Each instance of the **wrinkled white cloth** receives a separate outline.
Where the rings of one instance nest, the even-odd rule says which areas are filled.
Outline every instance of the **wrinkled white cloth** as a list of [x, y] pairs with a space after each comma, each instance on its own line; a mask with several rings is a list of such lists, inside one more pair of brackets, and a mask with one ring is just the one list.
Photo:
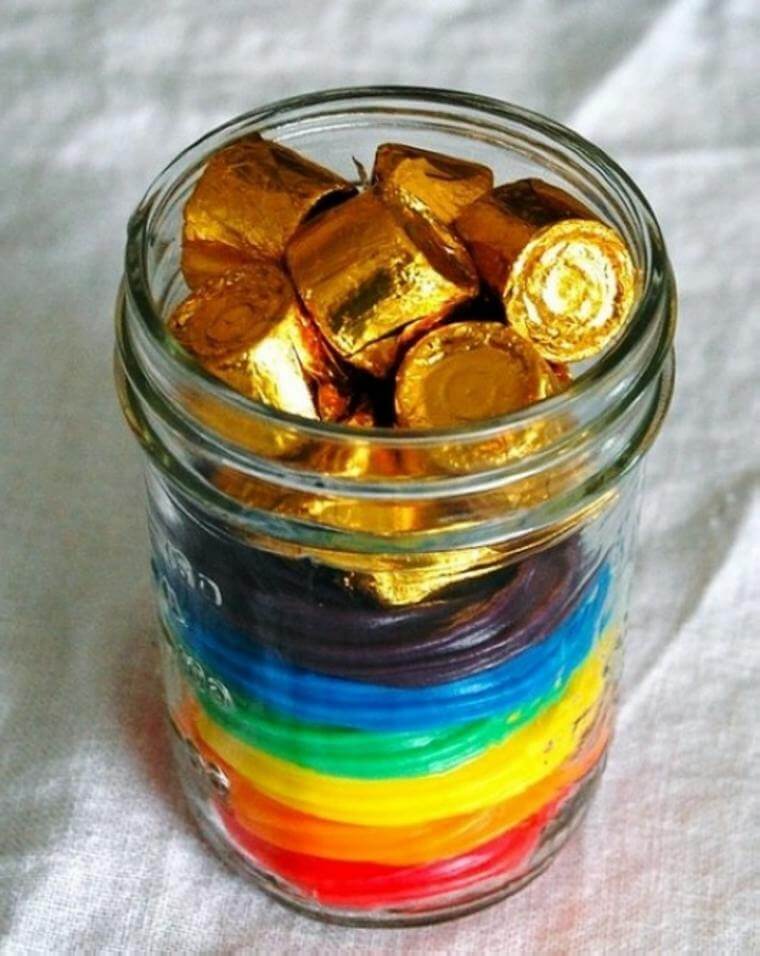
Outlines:
[[[591, 0], [415, 0], [242, 0], [201, 3], [196, 0], [5, 0], [0, 7], [0, 322], [2, 493], [0, 513], [0, 950], [4, 953], [524, 953], [760, 953], [760, 579], [760, 355], [758, 351], [760, 143], [760, 6], [756, 0]], [[112, 311], [128, 214], [155, 173], [182, 147], [222, 120], [268, 100], [311, 89], [368, 82], [407, 82], [467, 89], [522, 103], [564, 120], [604, 147], [634, 175], [658, 213], [672, 253], [681, 296], [677, 397], [650, 459], [619, 730], [604, 784], [585, 825], [551, 869], [517, 897], [473, 917], [434, 927], [399, 932], [326, 927], [285, 910], [232, 875], [201, 842], [185, 810], [170, 765], [156, 672], [139, 454], [119, 415], [111, 384]]]

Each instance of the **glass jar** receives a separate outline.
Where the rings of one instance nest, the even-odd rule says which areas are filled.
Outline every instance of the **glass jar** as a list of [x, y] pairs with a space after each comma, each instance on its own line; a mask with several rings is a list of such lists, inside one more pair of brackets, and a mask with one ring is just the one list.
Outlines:
[[[117, 303], [116, 379], [123, 411], [146, 453], [149, 521], [167, 701], [182, 784], [202, 831], [222, 856], [272, 895], [315, 916], [348, 923], [397, 925], [428, 922], [469, 912], [512, 893], [544, 869], [581, 819], [602, 772], [612, 726], [644, 455], [660, 426], [673, 386], [674, 284], [659, 229], [646, 201], [623, 171], [594, 146], [544, 117], [492, 100], [442, 90], [374, 88], [325, 92], [276, 103], [232, 121], [185, 150], [157, 179], [129, 223], [125, 275]], [[254, 129], [355, 180], [354, 158], [368, 166], [380, 142], [403, 142], [478, 161], [493, 168], [497, 182], [537, 175], [568, 190], [619, 231], [631, 250], [640, 277], [637, 305], [623, 335], [562, 393], [525, 410], [465, 428], [420, 431], [364, 430], [303, 420], [236, 395], [194, 363], [165, 331], [165, 320], [186, 291], [179, 268], [182, 207], [207, 160], [221, 147]]]

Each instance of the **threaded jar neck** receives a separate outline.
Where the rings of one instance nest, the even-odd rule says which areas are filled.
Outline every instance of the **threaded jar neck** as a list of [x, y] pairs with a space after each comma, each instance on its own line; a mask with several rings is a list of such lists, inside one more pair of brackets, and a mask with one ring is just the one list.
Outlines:
[[[240, 117], [210, 133], [176, 158], [153, 183], [129, 223], [124, 282], [117, 303], [117, 382], [125, 414], [150, 456], [184, 493], [251, 532], [331, 548], [373, 552], [389, 548], [414, 552], [477, 545], [535, 535], [576, 524], [588, 510], [600, 507], [649, 446], [660, 427], [673, 386], [674, 283], [659, 227], [645, 199], [627, 175], [600, 150], [565, 128], [541, 116], [498, 101], [443, 90], [379, 87], [330, 91], [282, 101]], [[305, 420], [237, 395], [194, 363], [165, 330], [166, 318], [185, 292], [179, 268], [182, 208], [211, 153], [254, 130], [354, 179], [353, 155], [370, 161], [376, 145], [386, 141], [405, 141], [491, 165], [499, 182], [531, 175], [550, 180], [578, 198], [618, 231], [628, 245], [640, 277], [637, 301], [624, 333], [561, 394], [521, 411], [465, 427], [424, 430], [363, 429]]]

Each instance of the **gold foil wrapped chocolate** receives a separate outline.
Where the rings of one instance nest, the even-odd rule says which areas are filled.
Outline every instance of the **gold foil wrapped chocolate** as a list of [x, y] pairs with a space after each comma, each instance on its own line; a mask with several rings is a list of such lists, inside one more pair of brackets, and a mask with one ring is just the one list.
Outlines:
[[287, 263], [301, 298], [328, 342], [342, 358], [380, 378], [389, 372], [404, 341], [440, 320], [454, 307], [477, 294], [478, 279], [465, 248], [448, 228], [397, 204], [387, 205], [374, 190], [361, 194], [321, 214], [299, 230], [287, 249]]
[[305, 443], [303, 435], [297, 426], [253, 417], [247, 409], [224, 401], [203, 391], [195, 390], [183, 397], [188, 411], [212, 433], [249, 453], [275, 459], [292, 460], [302, 451]]
[[[279, 539], [257, 537], [256, 544], [286, 556], [311, 560], [344, 572], [347, 585], [369, 594], [381, 604], [388, 606], [415, 604], [452, 584], [487, 573], [504, 560], [502, 552], [492, 547], [476, 547], [450, 551], [387, 555], [336, 550], [292, 543]], [[220, 469], [213, 478], [214, 485], [226, 495], [247, 506], [300, 520], [368, 534], [392, 536], [423, 531], [430, 521], [435, 505], [428, 502], [380, 502], [376, 500], [344, 499], [280, 488], [228, 469]]]
[[461, 212], [454, 222], [454, 227], [467, 246], [482, 278], [497, 295], [502, 296], [514, 261], [527, 243], [539, 229], [564, 219], [594, 218], [592, 213], [576, 199], [560, 189], [538, 179], [525, 179], [503, 185], [482, 196]]
[[[330, 528], [347, 529], [380, 536], [423, 535], [444, 523], [464, 528], [482, 521], [486, 515], [531, 507], [577, 485], [579, 478], [573, 465], [560, 464], [548, 475], [524, 478], [515, 486], [493, 488], [464, 496], [459, 504], [453, 497], [438, 501], [362, 501], [330, 498], [319, 493], [304, 493], [275, 486], [225, 468], [217, 472], [212, 481], [223, 493], [248, 506]], [[383, 553], [346, 551], [294, 543], [258, 533], [251, 536], [251, 544], [288, 557], [308, 559], [345, 572], [347, 584], [373, 596], [380, 604], [395, 606], [417, 603], [455, 583], [475, 578], [505, 563], [519, 559], [559, 542], [615, 501], [618, 491], [613, 488], [591, 503], [575, 509], [563, 519], [502, 544], [436, 552]]]
[[431, 151], [389, 142], [378, 147], [373, 168], [373, 180], [382, 196], [391, 201], [400, 199], [404, 204], [426, 209], [443, 223], [450, 224], [462, 210], [493, 187], [493, 175], [490, 169], [482, 165]]
[[320, 383], [330, 383], [337, 391], [338, 374], [315, 332], [301, 310], [288, 277], [275, 263], [257, 262], [206, 282], [184, 300], [169, 319], [168, 328], [181, 344], [209, 371], [240, 393], [278, 409], [313, 419], [320, 417], [314, 394]]
[[574, 362], [596, 355], [620, 332], [630, 313], [634, 298], [636, 275], [633, 263], [624, 243], [614, 230], [598, 221], [568, 219], [539, 231], [524, 248], [513, 265], [504, 296], [507, 318], [513, 328], [532, 343], [545, 358], [557, 362]]
[[[225, 494], [248, 506], [304, 521], [317, 523], [326, 527], [360, 532], [373, 535], [390, 536], [418, 530], [422, 527], [423, 513], [415, 502], [399, 502], [331, 495], [325, 492], [292, 489], [274, 485], [227, 468], [220, 468], [213, 478], [213, 484]], [[356, 446], [350, 459], [346, 458], [332, 474], [354, 477], [364, 474], [364, 467], [369, 461], [366, 447]]]
[[185, 206], [184, 213], [182, 269], [187, 282], [192, 288], [205, 279], [239, 265], [243, 258], [281, 258], [288, 241], [302, 221], [319, 206], [353, 194], [356, 190], [349, 182], [286, 147], [251, 133], [212, 156]]
[[[509, 488], [500, 486], [457, 499], [402, 501], [355, 500], [332, 498], [320, 492], [308, 493], [278, 487], [227, 469], [220, 469], [212, 481], [226, 495], [252, 507], [321, 526], [384, 536], [423, 535], [444, 523], [464, 528], [490, 514], [531, 507], [578, 483], [574, 467], [558, 463], [558, 469], [547, 475], [529, 476]], [[418, 603], [454, 584], [486, 574], [498, 567], [560, 541], [609, 502], [613, 490], [582, 509], [573, 511], [567, 518], [499, 545], [472, 547], [441, 552], [382, 553], [345, 551], [300, 544], [257, 534], [251, 537], [254, 545], [291, 558], [304, 558], [345, 572], [346, 584], [370, 595], [383, 606], [398, 606]]]
[[206, 281], [246, 265], [251, 261], [251, 257], [248, 253], [220, 243], [191, 240], [183, 243], [181, 257], [181, 266], [183, 275], [188, 286], [192, 289], [196, 289]]
[[378, 560], [369, 555], [361, 555], [347, 575], [349, 583], [372, 595], [379, 603], [388, 606], [400, 606], [416, 604], [452, 585], [481, 576], [494, 569], [499, 563], [501, 556], [494, 548], [481, 547], [410, 555], [388, 567], [378, 567]]
[[[466, 426], [524, 408], [556, 393], [559, 388], [554, 372], [529, 342], [500, 322], [461, 322], [442, 327], [427, 334], [410, 349], [402, 362], [397, 375], [395, 402], [398, 423], [402, 426], [417, 428]], [[406, 470], [424, 474], [447, 473], [463, 474], [501, 466], [507, 461], [535, 452], [556, 438], [559, 432], [556, 422], [539, 420], [484, 438], [464, 439], [407, 452]], [[544, 490], [533, 480], [514, 497], [524, 501], [526, 493], [538, 501]]]
[[445, 326], [428, 333], [409, 350], [398, 371], [395, 398], [398, 421], [401, 426], [420, 428], [463, 425], [496, 417], [527, 406], [554, 393], [558, 389], [554, 373], [529, 342], [502, 324], [491, 322], [461, 322]]

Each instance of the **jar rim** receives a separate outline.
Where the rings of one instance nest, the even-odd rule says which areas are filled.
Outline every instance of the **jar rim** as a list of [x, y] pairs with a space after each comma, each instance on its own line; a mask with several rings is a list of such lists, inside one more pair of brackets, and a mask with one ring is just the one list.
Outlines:
[[[370, 448], [373, 444], [396, 448], [423, 447], [441, 442], [470, 442], [487, 440], [513, 429], [526, 428], [538, 420], [568, 413], [589, 397], [609, 390], [646, 336], [662, 317], [661, 304], [664, 297], [672, 297], [672, 281], [664, 241], [656, 218], [643, 194], [624, 170], [602, 150], [567, 127], [536, 112], [493, 98], [441, 88], [386, 85], [338, 88], [286, 98], [247, 112], [212, 129], [177, 155], [154, 180], [129, 221], [126, 252], [125, 293], [133, 305], [154, 354], [160, 354], [175, 370], [223, 404], [272, 426], [280, 426], [311, 439], [326, 439], [339, 444], [360, 440]], [[337, 423], [315, 421], [268, 406], [235, 392], [204, 369], [169, 335], [152, 293], [146, 259], [152, 215], [181, 172], [199, 152], [203, 161], [212, 150], [204, 149], [216, 139], [240, 129], [241, 133], [255, 130], [274, 118], [282, 119], [307, 109], [333, 106], [340, 103], [348, 106], [363, 103], [377, 108], [416, 104], [443, 106], [467, 112], [476, 127], [505, 121], [527, 132], [547, 137], [567, 155], [589, 164], [624, 201], [633, 217], [642, 252], [640, 291], [625, 329], [612, 345], [563, 391], [534, 405], [490, 419], [455, 426], [409, 429], [382, 427], [368, 429]], [[659, 345], [647, 360], [655, 365], [641, 381], [637, 393], [658, 372], [671, 346], [673, 322], [663, 324]]]

